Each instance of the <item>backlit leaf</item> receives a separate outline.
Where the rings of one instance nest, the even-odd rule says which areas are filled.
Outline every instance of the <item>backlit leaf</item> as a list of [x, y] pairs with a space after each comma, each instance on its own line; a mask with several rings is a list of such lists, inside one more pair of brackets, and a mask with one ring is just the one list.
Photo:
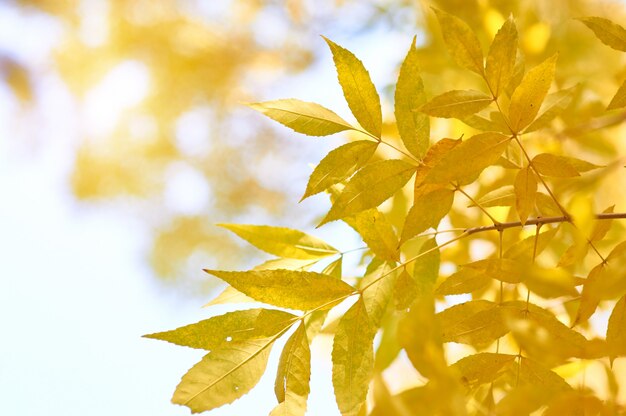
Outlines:
[[178, 385], [172, 399], [173, 403], [187, 406], [195, 413], [210, 410], [232, 402], [250, 391], [258, 382], [265, 370], [274, 338], [251, 340], [231, 343], [225, 347], [211, 352], [206, 355], [183, 376], [181, 381]]
[[384, 260], [391, 261], [399, 261], [398, 239], [392, 225], [390, 224], [385, 215], [381, 213], [378, 209], [373, 208], [361, 212], [351, 217], [344, 218], [344, 221], [360, 234], [365, 243], [376, 256]]
[[[513, 206], [515, 203], [515, 192], [513, 186], [505, 186], [494, 190], [480, 197], [477, 201], [480, 205], [484, 207], [505, 206]], [[472, 207], [476, 205], [470, 203], [468, 206]]]
[[308, 182], [306, 190], [301, 200], [325, 190], [331, 186], [348, 178], [356, 171], [366, 164], [377, 149], [378, 143], [366, 140], [362, 140], [345, 144], [328, 153], [320, 162], [311, 175]]
[[249, 104], [250, 107], [260, 112], [278, 122], [300, 133], [312, 136], [324, 136], [355, 128], [332, 111], [318, 104], [294, 99], [282, 99], [280, 100]]
[[322, 272], [322, 274], [324, 274], [335, 277], [335, 278], [340, 279], [342, 278], [342, 270], [343, 256], [342, 256], [327, 265]]
[[470, 268], [462, 267], [460, 270], [446, 278], [437, 288], [435, 293], [439, 295], [455, 295], [469, 293], [487, 286], [490, 282], [490, 277], [486, 275], [483, 271]]
[[368, 72], [361, 61], [353, 54], [349, 51], [326, 38], [324, 38], [331, 50], [338, 75], [338, 79], [347, 102], [353, 114], [361, 126], [370, 133], [376, 137], [380, 137], [382, 126], [382, 116], [379, 96], [371, 80]]
[[492, 43], [486, 60], [485, 71], [485, 77], [491, 91], [495, 97], [499, 97], [501, 93], [509, 82], [513, 74], [516, 58], [518, 39], [518, 35], [515, 23], [511, 17], [504, 22], [504, 23], [496, 35]]
[[442, 330], [442, 338], [443, 342], [454, 342], [468, 344], [480, 348], [486, 347], [499, 338], [506, 334], [509, 330], [502, 317], [496, 304], [485, 300], [476, 300], [453, 306], [441, 312], [436, 315]]
[[395, 116], [398, 129], [401, 138], [405, 146], [412, 154], [421, 159], [425, 154], [429, 144], [430, 124], [429, 119], [426, 115], [413, 111], [426, 102], [423, 83], [420, 75], [420, 71], [418, 63], [418, 54], [415, 44], [415, 37], [401, 67], [396, 87], [394, 100], [395, 104]]
[[567, 157], [547, 153], [543, 153], [535, 156], [532, 161], [533, 165], [541, 175], [557, 177], [571, 177], [580, 176], [580, 175], [576, 168], [569, 161]]
[[449, 211], [452, 205], [454, 198], [454, 191], [446, 189], [438, 189], [422, 196], [418, 199], [414, 201], [414, 204], [407, 214], [400, 241], [400, 244], [430, 228], [436, 228], [441, 220]]
[[418, 287], [413, 276], [412, 276], [404, 269], [397, 278], [395, 283], [394, 294], [395, 306], [397, 310], [407, 309], [414, 301], [418, 294]]
[[578, 85], [548, 95], [544, 104], [543, 103], [541, 114], [523, 131], [527, 133], [546, 127], [548, 127], [551, 121], [562, 113], [571, 103], [578, 88]]
[[456, 182], [460, 185], [469, 184], [475, 180], [485, 168], [495, 163], [506, 148], [508, 144], [509, 138], [499, 133], [483, 133], [473, 136], [447, 152], [430, 170], [427, 174], [424, 180], [425, 183], [435, 183], [440, 184], [452, 182]]
[[483, 63], [483, 52], [479, 41], [472, 29], [462, 20], [439, 9], [433, 8], [441, 27], [443, 38], [448, 51], [456, 63], [478, 74], [482, 75], [484, 70]]
[[492, 97], [476, 90], [452, 90], [435, 97], [421, 107], [419, 110], [431, 116], [443, 118], [463, 118], [469, 116], [478, 112], [486, 107], [493, 101]]
[[288, 340], [284, 348], [279, 361], [275, 384], [275, 391], [277, 399], [280, 403], [271, 411], [270, 416], [304, 416], [307, 405], [307, 399], [310, 391], [311, 355], [307, 333], [304, 324], [301, 324]]
[[617, 357], [626, 355], [626, 296], [622, 296], [614, 307], [608, 322], [606, 337], [610, 356], [612, 362]]
[[392, 268], [389, 264], [385, 262], [379, 265], [376, 261], [373, 261], [362, 280], [359, 286], [362, 292], [361, 297], [366, 309], [371, 325], [375, 328], [380, 327], [382, 319], [387, 309], [389, 302], [392, 297], [398, 272], [394, 271], [392, 273]]
[[622, 108], [626, 106], [626, 79], [619, 88], [609, 104], [606, 110], [612, 110]]
[[626, 52], [626, 29], [608, 19], [593, 16], [578, 19], [594, 32], [597, 37], [605, 44], [614, 49]]
[[300, 310], [308, 310], [316, 308], [328, 309], [335, 305], [334, 300], [345, 298], [353, 292], [353, 288], [344, 282], [328, 275], [312, 272], [279, 269], [277, 270], [249, 271], [228, 271], [206, 270], [205, 271], [225, 281], [235, 288], [258, 301], [281, 307]]
[[312, 259], [326, 257], [337, 253], [337, 250], [323, 241], [317, 238], [300, 231], [288, 228], [259, 225], [231, 224], [220, 224], [220, 226], [230, 230], [256, 247], [271, 254], [281, 257], [299, 259]]
[[264, 309], [251, 309], [231, 312], [204, 320], [194, 324], [188, 325], [169, 331], [145, 335], [144, 337], [167, 341], [178, 345], [207, 350], [212, 350], [225, 347], [232, 342], [238, 342], [253, 339], [269, 338], [292, 324], [296, 316], [292, 314], [278, 310]]
[[433, 286], [439, 275], [440, 261], [440, 251], [437, 247], [437, 243], [435, 238], [431, 238], [424, 243], [420, 249], [419, 257], [413, 262], [413, 275], [417, 282], [420, 294], [431, 294]]
[[516, 176], [514, 184], [516, 210], [517, 210], [521, 223], [525, 224], [530, 214], [534, 211], [537, 188], [537, 181], [534, 173], [531, 168], [528, 166], [519, 171]]
[[202, 307], [207, 307], [215, 305], [234, 303], [244, 303], [255, 302], [255, 300], [251, 298], [232, 287], [233, 286], [228, 285], [221, 293], [209, 302]]
[[370, 208], [376, 207], [392, 196], [408, 182], [415, 172], [415, 166], [401, 160], [383, 160], [371, 164], [363, 168], [353, 176], [334, 203], [330, 210], [318, 227], [328, 222], [352, 215]]
[[512, 128], [515, 132], [519, 132], [531, 123], [537, 115], [543, 101], [546, 96], [554, 77], [557, 55], [553, 56], [529, 71], [523, 78], [520, 84], [515, 90], [511, 98], [509, 109], [509, 118]]
[[468, 388], [474, 388], [482, 384], [491, 382], [497, 379], [506, 365], [511, 363], [518, 357], [514, 355], [492, 353], [480, 353], [465, 357], [455, 363], [451, 366], [453, 370], [457, 371], [460, 377], [461, 383]]
[[[535, 236], [533, 235], [515, 243], [515, 244], [509, 247], [504, 253], [505, 258], [522, 260], [523, 259], [528, 259], [532, 258], [535, 247]], [[539, 255], [549, 244], [556, 234], [558, 228], [552, 228], [539, 233], [536, 246], [536, 255]], [[545, 225], [542, 229], [546, 229]]]
[[476, 261], [462, 266], [463, 269], [471, 269], [479, 271], [487, 276], [487, 277], [508, 283], [518, 283], [524, 280], [526, 276], [525, 272], [528, 266], [524, 261], [507, 258], [495, 258], [493, 259], [485, 259]]
[[429, 192], [434, 189], [438, 189], [442, 186], [436, 186], [432, 189], [428, 189], [431, 187], [424, 184], [425, 179], [432, 168], [438, 164], [446, 155], [450, 151], [461, 143], [461, 140], [457, 140], [446, 138], [444, 138], [435, 143], [429, 148], [423, 161], [423, 165], [418, 166], [416, 171], [414, 199], [419, 199], [421, 195]]
[[345, 314], [341, 319], [334, 339], [332, 353], [332, 361], [333, 365], [332, 378], [336, 400], [340, 411], [343, 416], [357, 416], [365, 402], [374, 367], [373, 339], [376, 332], [369, 319], [363, 299], [359, 299]]

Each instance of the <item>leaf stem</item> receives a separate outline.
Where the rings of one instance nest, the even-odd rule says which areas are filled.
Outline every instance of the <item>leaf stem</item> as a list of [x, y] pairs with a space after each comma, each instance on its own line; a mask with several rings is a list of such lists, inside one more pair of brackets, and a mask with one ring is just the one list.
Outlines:
[[368, 136], [373, 139], [377, 142], [385, 145], [393, 149], [420, 165], [424, 163], [410, 154], [397, 147], [390, 143], [383, 140], [383, 139], [376, 136], [370, 133], [365, 130], [357, 129], [355, 129], [355, 130]]
[[466, 197], [486, 215], [489, 217], [489, 218], [493, 223], [495, 225], [499, 224], [499, 221], [498, 221], [480, 204], [476, 201], [468, 194], [458, 185], [456, 184], [452, 184], [456, 190], [463, 194]]

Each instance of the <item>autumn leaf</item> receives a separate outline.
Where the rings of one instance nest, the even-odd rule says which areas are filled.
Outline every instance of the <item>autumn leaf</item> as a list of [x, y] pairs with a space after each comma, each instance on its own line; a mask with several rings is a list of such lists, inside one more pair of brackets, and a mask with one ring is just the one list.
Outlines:
[[453, 306], [441, 312], [436, 315], [442, 330], [442, 340], [445, 342], [454, 342], [467, 344], [481, 348], [486, 347], [499, 338], [506, 334], [509, 330], [502, 317], [496, 304], [485, 300], [476, 300]]
[[455, 295], [469, 293], [487, 286], [491, 281], [490, 277], [488, 276], [481, 270], [466, 267], [462, 267], [459, 271], [447, 277], [436, 289], [435, 293], [439, 295]]
[[399, 310], [407, 309], [413, 302], [419, 293], [418, 287], [414, 277], [409, 274], [404, 268], [397, 278], [395, 283], [394, 292], [395, 308]]
[[594, 32], [595, 35], [606, 45], [614, 49], [621, 51], [626, 52], [626, 29], [608, 19], [593, 16], [578, 19]]
[[463, 385], [469, 388], [474, 388], [482, 384], [492, 382], [498, 378], [504, 368], [518, 357], [514, 355], [491, 353], [480, 353], [465, 357], [455, 363], [451, 366], [453, 370], [457, 372]]
[[501, 93], [509, 82], [513, 74], [516, 60], [518, 37], [516, 26], [511, 16], [510, 18], [505, 21], [493, 40], [486, 60], [485, 71], [485, 78], [494, 97], [499, 97]]
[[626, 296], [622, 296], [615, 305], [609, 319], [606, 335], [606, 340], [608, 345], [611, 362], [612, 364], [616, 357], [626, 355]]
[[345, 144], [335, 149], [326, 155], [314, 170], [309, 179], [306, 190], [300, 201], [310, 196], [314, 195], [327, 189], [331, 186], [340, 182], [348, 178], [356, 171], [366, 164], [375, 152], [378, 146], [377, 142], [362, 140]]
[[376, 259], [373, 260], [360, 283], [360, 288], [362, 293], [361, 298], [365, 306], [369, 320], [374, 328], [379, 328], [388, 305], [393, 295], [397, 274], [387, 262], [379, 263]]
[[468, 116], [476, 113], [488, 106], [493, 100], [491, 96], [485, 94], [479, 91], [471, 90], [452, 90], [435, 97], [421, 107], [419, 110], [431, 116], [445, 118], [457, 118], [461, 119]]
[[619, 88], [609, 104], [606, 110], [612, 110], [622, 108], [626, 106], [626, 79]]
[[454, 198], [454, 191], [446, 189], [438, 189], [424, 195], [414, 201], [414, 204], [408, 212], [401, 235], [400, 244], [430, 228], [436, 228], [443, 217], [450, 211]]
[[335, 300], [346, 298], [354, 291], [352, 287], [344, 282], [328, 275], [312, 272], [278, 269], [276, 270], [248, 271], [228, 271], [206, 270], [204, 271], [223, 280], [238, 290], [258, 301], [281, 307], [299, 310], [310, 310], [315, 308], [328, 309], [336, 304]]
[[395, 107], [395, 116], [398, 129], [401, 138], [406, 148], [415, 156], [420, 159], [424, 156], [429, 144], [429, 140], [430, 126], [428, 117], [414, 110], [422, 105], [426, 100], [418, 62], [418, 53], [415, 45], [416, 39], [414, 38], [411, 46], [401, 66], [396, 87], [394, 99]]
[[449, 53], [458, 64], [480, 75], [484, 74], [483, 61], [483, 52], [477, 37], [470, 27], [463, 21], [457, 17], [436, 8], [432, 8], [436, 15], [440, 25], [444, 41]]
[[379, 96], [370, 78], [369, 74], [359, 59], [349, 51], [326, 38], [324, 38], [331, 50], [338, 75], [338, 79], [347, 102], [354, 116], [362, 127], [374, 136], [380, 138], [382, 126], [382, 116]]
[[392, 225], [387, 219], [377, 208], [372, 208], [361, 212], [353, 216], [342, 219], [355, 230], [359, 233], [365, 243], [374, 254], [381, 259], [394, 262], [399, 260], [398, 238]]
[[534, 210], [537, 187], [537, 181], [533, 172], [529, 165], [519, 171], [516, 176], [514, 184], [516, 207], [522, 225], [525, 224], [529, 216]]
[[532, 132], [548, 126], [552, 120], [563, 113], [565, 110], [571, 103], [580, 86], [576, 85], [573, 87], [558, 91], [547, 96], [538, 116], [529, 126], [524, 129], [524, 133]]

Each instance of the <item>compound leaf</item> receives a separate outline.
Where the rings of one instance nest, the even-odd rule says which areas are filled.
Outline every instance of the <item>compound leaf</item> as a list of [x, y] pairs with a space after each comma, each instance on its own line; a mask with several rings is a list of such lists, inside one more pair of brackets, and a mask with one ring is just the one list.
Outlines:
[[435, 97], [421, 107], [419, 110], [431, 116], [443, 118], [457, 118], [461, 119], [474, 114], [485, 108], [493, 101], [492, 97], [476, 90], [452, 90]]

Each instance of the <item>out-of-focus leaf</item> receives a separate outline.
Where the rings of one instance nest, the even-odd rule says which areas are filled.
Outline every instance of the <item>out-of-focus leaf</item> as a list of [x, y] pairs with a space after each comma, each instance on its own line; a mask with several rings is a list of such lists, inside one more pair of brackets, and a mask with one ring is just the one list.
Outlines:
[[206, 350], [213, 350], [225, 347], [232, 342], [239, 342], [254, 339], [269, 338], [292, 324], [297, 316], [283, 311], [267, 309], [253, 309], [249, 310], [241, 310], [228, 313], [178, 328], [174, 330], [146, 335], [143, 337], [162, 340], [179, 345]]
[[281, 227], [258, 225], [232, 224], [218, 224], [222, 227], [226, 228], [256, 247], [271, 254], [281, 257], [299, 259], [315, 259], [329, 256], [339, 253], [336, 249], [319, 239], [298, 230]]
[[515, 198], [515, 204], [521, 224], [525, 224], [530, 214], [534, 211], [537, 188], [537, 181], [535, 175], [529, 165], [519, 171], [516, 176], [514, 184]]
[[[506, 258], [519, 260], [532, 258], [535, 245], [535, 236], [533, 235], [515, 243], [505, 251], [503, 256]], [[536, 246], [536, 255], [538, 255], [545, 249], [556, 234], [558, 230], [558, 226], [539, 233]]]
[[528, 264], [522, 260], [506, 258], [498, 258], [496, 259], [485, 259], [476, 261], [462, 266], [464, 268], [476, 270], [486, 275], [487, 277], [508, 283], [518, 283], [522, 281], [527, 277], [525, 272], [528, 267]]
[[403, 310], [408, 308], [414, 301], [418, 294], [418, 287], [413, 276], [411, 276], [404, 268], [397, 278], [395, 283], [394, 294], [395, 306], [397, 310]]
[[619, 88], [609, 104], [606, 110], [612, 110], [622, 108], [626, 106], [626, 79]]
[[[477, 199], [477, 201], [480, 205], [484, 207], [505, 206], [513, 206], [515, 203], [515, 194], [514, 187], [510, 186], [505, 186], [494, 190], [488, 193]], [[471, 207], [476, 206], [473, 204], [468, 205]]]
[[311, 175], [308, 182], [306, 190], [301, 200], [325, 190], [331, 186], [348, 178], [356, 171], [366, 164], [375, 152], [378, 146], [377, 142], [365, 140], [361, 140], [342, 145], [327, 154], [320, 162]]
[[[606, 235], [610, 229], [613, 221], [612, 218], [608, 220], [598, 220], [594, 225], [594, 227], [589, 238], [591, 242], [601, 241]], [[606, 214], [614, 212], [615, 205], [612, 205], [602, 212]]]
[[278, 269], [279, 270], [247, 271], [240, 272], [209, 270], [205, 271], [225, 281], [242, 292], [258, 301], [281, 307], [300, 310], [308, 310], [316, 308], [328, 309], [335, 305], [334, 300], [344, 298], [352, 293], [354, 289], [346, 283], [331, 276], [313, 272]]
[[486, 275], [483, 271], [471, 268], [463, 267], [460, 270], [446, 278], [436, 289], [435, 293], [439, 295], [455, 295], [469, 293], [487, 286], [490, 282], [490, 277]]
[[324, 38], [331, 50], [338, 75], [338, 79], [347, 102], [353, 114], [361, 126], [370, 133], [376, 137], [380, 138], [382, 126], [382, 115], [379, 96], [371, 80], [368, 72], [361, 61], [353, 54], [349, 51], [326, 38]]
[[344, 217], [344, 221], [360, 234], [363, 240], [373, 253], [378, 257], [385, 260], [394, 262], [399, 260], [398, 238], [393, 227], [384, 214], [375, 208], [360, 212], [352, 217]]
[[581, 295], [581, 300], [579, 304], [577, 314], [574, 323], [574, 325], [587, 321], [595, 312], [601, 299], [594, 287], [603, 274], [605, 265], [601, 263], [595, 266], [589, 273], [583, 284], [583, 287]]
[[391, 266], [385, 262], [378, 264], [375, 259], [369, 267], [360, 283], [360, 288], [362, 292], [361, 297], [366, 309], [371, 325], [376, 329], [380, 326], [390, 300], [392, 297], [398, 272], [392, 270]]
[[458, 372], [462, 384], [468, 388], [474, 388], [482, 384], [492, 382], [498, 378], [502, 374], [502, 370], [509, 364], [513, 362], [518, 357], [514, 355], [491, 353], [480, 353], [465, 357], [455, 363], [451, 366], [453, 370]]
[[405, 222], [401, 235], [400, 244], [430, 228], [436, 228], [441, 220], [449, 211], [453, 203], [454, 197], [454, 191], [446, 189], [438, 189], [424, 195], [414, 201], [414, 204], [408, 213]]
[[626, 296], [622, 296], [615, 305], [609, 319], [606, 335], [606, 340], [608, 345], [611, 362], [617, 357], [626, 355]]
[[420, 249], [419, 257], [413, 263], [413, 275], [417, 282], [420, 294], [431, 294], [433, 286], [439, 275], [440, 261], [440, 252], [437, 248], [437, 243], [435, 238], [431, 238], [424, 243]]
[[384, 160], [370, 164], [363, 168], [353, 176], [334, 203], [326, 216], [318, 226], [318, 227], [328, 222], [352, 215], [370, 208], [376, 207], [392, 196], [408, 182], [415, 172], [415, 166], [401, 160]]
[[369, 319], [365, 304], [360, 298], [345, 314], [341, 319], [333, 342], [332, 359], [333, 367], [332, 378], [336, 400], [340, 411], [343, 416], [355, 416], [359, 415], [366, 398], [374, 367], [373, 339], [376, 332]]
[[576, 416], [597, 415], [601, 415], [604, 406], [602, 400], [583, 391], [572, 391], [560, 395], [554, 400], [550, 404], [542, 416], [558, 416], [567, 415]]
[[183, 376], [172, 398], [173, 403], [187, 406], [195, 413], [207, 411], [232, 402], [250, 391], [258, 382], [265, 370], [274, 338], [251, 340], [230, 343], [227, 347], [218, 349], [207, 354]]
[[617, 50], [626, 52], [626, 29], [620, 25], [613, 22], [611, 20], [600, 17], [590, 16], [592, 17], [587, 17], [578, 19], [594, 32], [595, 35], [606, 45]]
[[501, 93], [509, 82], [513, 74], [516, 58], [518, 42], [518, 33], [513, 18], [509, 17], [504, 23], [496, 35], [490, 47], [486, 61], [485, 70], [485, 78], [491, 91], [495, 97], [499, 97]]
[[571, 177], [580, 176], [580, 173], [599, 168], [600, 166], [590, 163], [580, 159], [573, 158], [547, 153], [542, 153], [537, 155], [533, 159], [533, 164], [539, 173], [546, 176], [563, 177]]
[[532, 132], [548, 126], [552, 120], [561, 114], [571, 103], [578, 88], [578, 85], [548, 95], [542, 108], [543, 112], [523, 131], [526, 133]]
[[525, 75], [520, 84], [515, 90], [511, 98], [509, 109], [509, 118], [512, 128], [515, 132], [519, 132], [531, 123], [537, 115], [543, 101], [546, 96], [554, 77], [557, 55], [553, 56], [532, 69]]
[[499, 338], [506, 334], [509, 330], [502, 318], [497, 305], [489, 301], [483, 300], [476, 300], [453, 306], [441, 312], [436, 315], [442, 332], [442, 338], [443, 342], [454, 342], [472, 345], [480, 349], [486, 347]]
[[488, 106], [493, 101], [492, 97], [476, 90], [452, 90], [435, 97], [421, 107], [419, 110], [431, 116], [443, 118], [457, 118], [461, 119], [476, 113]]
[[503, 152], [508, 144], [509, 138], [500, 133], [483, 133], [473, 136], [447, 152], [429, 171], [424, 179], [424, 183], [429, 183], [442, 184], [450, 182], [456, 182], [460, 185], [468, 184], [474, 181], [485, 168], [495, 163]]
[[279, 404], [271, 411], [270, 416], [304, 416], [307, 405], [307, 399], [310, 391], [311, 357], [309, 342], [304, 324], [301, 324], [286, 343], [280, 358], [275, 383], [275, 393]]
[[429, 145], [430, 122], [427, 116], [418, 112], [414, 111], [426, 102], [426, 97], [418, 63], [418, 53], [415, 46], [416, 40], [414, 37], [411, 47], [404, 60], [400, 70], [396, 87], [394, 100], [395, 104], [395, 116], [398, 129], [401, 138], [406, 148], [414, 155], [420, 159], [424, 156]]
[[441, 27], [443, 38], [448, 51], [456, 62], [458, 64], [480, 75], [484, 74], [483, 61], [483, 52], [479, 41], [472, 29], [463, 21], [455, 16], [438, 9], [433, 8]]
[[332, 111], [318, 104], [294, 99], [283, 99], [279, 100], [249, 104], [250, 107], [262, 113], [268, 117], [300, 133], [312, 136], [325, 136], [349, 129], [355, 129], [349, 123]]

